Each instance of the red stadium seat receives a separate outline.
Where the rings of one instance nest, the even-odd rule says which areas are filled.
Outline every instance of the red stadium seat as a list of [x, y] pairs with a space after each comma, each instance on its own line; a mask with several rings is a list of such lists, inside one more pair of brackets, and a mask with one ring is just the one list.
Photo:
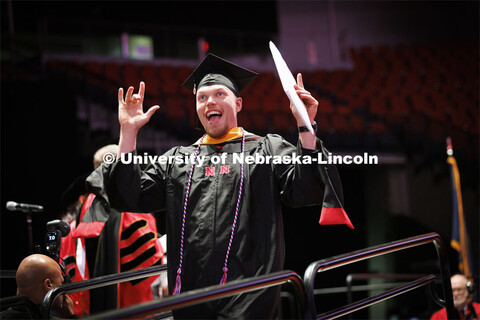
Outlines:
[[142, 80], [140, 76], [140, 67], [137, 63], [131, 62], [126, 62], [126, 63], [122, 65], [121, 70], [122, 68], [122, 79], [123, 85], [121, 85], [125, 88], [129, 88], [127, 87], [132, 86], [137, 89], [141, 80]]
[[104, 84], [104, 74], [103, 67], [100, 62], [94, 61], [87, 61], [84, 66], [85, 79], [86, 79], [88, 83], [93, 84]]
[[356, 115], [352, 115], [350, 118], [350, 129], [356, 133], [363, 133], [364, 129], [364, 125], [365, 123], [363, 117]]

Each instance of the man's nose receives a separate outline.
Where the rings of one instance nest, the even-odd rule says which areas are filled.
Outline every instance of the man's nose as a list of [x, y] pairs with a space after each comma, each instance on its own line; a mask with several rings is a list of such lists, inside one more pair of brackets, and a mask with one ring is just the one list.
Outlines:
[[207, 105], [215, 103], [214, 97], [213, 96], [209, 96], [207, 100]]

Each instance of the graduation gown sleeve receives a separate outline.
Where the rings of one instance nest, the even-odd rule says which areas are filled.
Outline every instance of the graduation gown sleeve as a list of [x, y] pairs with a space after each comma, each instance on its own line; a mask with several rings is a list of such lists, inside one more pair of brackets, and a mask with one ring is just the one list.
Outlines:
[[[150, 166], [142, 171], [140, 165], [134, 163], [133, 157], [137, 156], [136, 151], [124, 155], [124, 161], [119, 160], [112, 164], [103, 164], [92, 173], [87, 179], [87, 187], [89, 191], [102, 198], [109, 203], [111, 207], [123, 212], [131, 212], [148, 213], [163, 210], [165, 205], [165, 182], [167, 175], [167, 165], [158, 164], [154, 166]], [[167, 157], [173, 153], [173, 149], [164, 155]]]
[[[353, 229], [353, 225], [343, 208], [343, 190], [341, 182], [336, 166], [332, 164], [325, 163], [329, 153], [324, 146], [323, 142], [317, 138], [317, 150], [303, 149], [299, 140], [295, 151], [292, 146], [281, 137], [274, 135], [267, 135], [269, 143], [265, 144], [269, 154], [291, 157], [293, 164], [285, 164], [275, 165], [273, 169], [279, 185], [281, 198], [285, 203], [292, 207], [303, 207], [313, 205], [322, 205], [322, 210], [319, 223], [327, 225], [336, 224], [344, 224]], [[301, 160], [301, 164], [295, 163], [295, 158], [299, 156], [296, 160]], [[311, 161], [307, 160], [309, 156]]]

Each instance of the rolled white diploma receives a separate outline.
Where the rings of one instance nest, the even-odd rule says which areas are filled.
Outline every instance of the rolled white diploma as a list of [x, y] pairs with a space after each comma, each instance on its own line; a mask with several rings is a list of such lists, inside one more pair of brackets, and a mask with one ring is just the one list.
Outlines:
[[305, 106], [303, 102], [297, 94], [294, 88], [296, 82], [294, 77], [289, 69], [280, 52], [271, 40], [269, 44], [273, 59], [275, 63], [279, 77], [285, 92], [287, 96], [301, 118], [308, 130], [313, 134], [315, 134], [310, 122], [310, 120]]

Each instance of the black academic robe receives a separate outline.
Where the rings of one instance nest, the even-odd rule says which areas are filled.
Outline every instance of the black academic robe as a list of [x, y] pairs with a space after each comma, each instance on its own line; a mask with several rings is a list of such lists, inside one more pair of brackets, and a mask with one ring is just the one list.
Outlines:
[[[335, 166], [318, 165], [315, 161], [311, 164], [274, 163], [270, 158], [270, 163], [244, 164], [244, 182], [239, 214], [228, 263], [228, 281], [256, 276], [283, 270], [284, 260], [284, 236], [281, 212], [281, 202], [293, 207], [323, 204], [326, 181], [335, 181], [335, 186], [327, 192], [343, 202], [343, 195]], [[241, 154], [242, 137], [216, 145], [201, 145], [199, 155], [206, 158], [205, 164], [196, 166], [193, 174], [186, 217], [182, 279], [182, 292], [220, 283], [226, 253], [231, 231], [240, 184], [240, 163], [234, 163], [234, 153]], [[121, 211], [150, 212], [165, 210], [167, 223], [168, 271], [169, 291], [173, 292], [179, 263], [179, 254], [183, 209], [187, 183], [191, 162], [186, 163], [154, 164], [142, 171], [139, 165], [129, 164], [118, 161], [112, 165], [103, 165], [87, 179], [90, 191], [100, 195], [105, 190], [111, 205]], [[175, 316], [198, 318], [273, 318], [278, 304], [280, 288], [276, 287], [215, 301], [183, 312], [174, 312]], [[303, 149], [300, 144], [296, 147], [277, 135], [258, 136], [246, 135], [245, 156], [258, 154], [263, 160], [268, 156], [289, 156], [293, 154], [316, 158], [319, 152], [326, 153], [322, 142], [317, 138], [318, 151]], [[193, 156], [197, 145], [186, 147], [176, 147], [168, 151], [165, 156]], [[212, 157], [227, 153], [226, 160], [214, 165], [211, 161]]]
[[0, 319], [19, 319], [23, 320], [32, 319], [41, 319], [41, 313], [39, 305], [28, 299], [23, 299], [21, 302], [19, 299], [19, 303], [1, 312], [0, 313]]

